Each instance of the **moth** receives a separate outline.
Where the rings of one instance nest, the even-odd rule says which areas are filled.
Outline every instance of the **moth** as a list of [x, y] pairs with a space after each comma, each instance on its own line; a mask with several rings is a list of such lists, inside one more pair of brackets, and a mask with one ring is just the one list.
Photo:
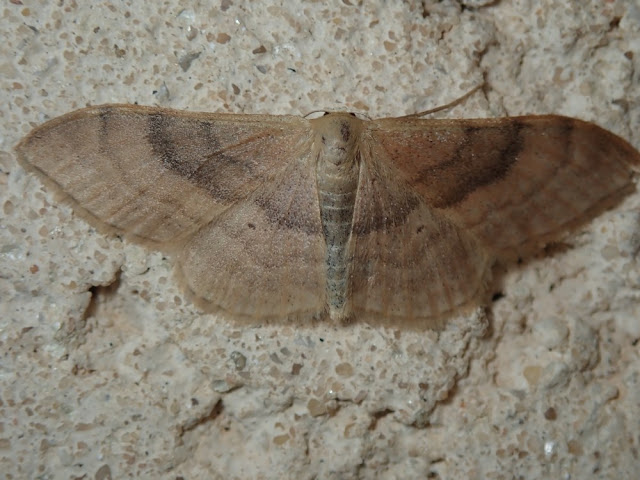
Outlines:
[[366, 121], [346, 113], [330, 113], [315, 119], [287, 116], [195, 113], [130, 105], [106, 105], [81, 109], [52, 120], [34, 129], [15, 147], [22, 166], [37, 173], [96, 226], [174, 255], [177, 273], [186, 291], [204, 311], [223, 311], [233, 317], [255, 322], [274, 319], [328, 318], [336, 323], [359, 319], [427, 328], [438, 325], [438, 320], [464, 306], [479, 302], [494, 263], [527, 255], [610, 206], [634, 189], [634, 174], [640, 164], [640, 154], [623, 139], [591, 123], [554, 115], [483, 119], [429, 120], [414, 116]]

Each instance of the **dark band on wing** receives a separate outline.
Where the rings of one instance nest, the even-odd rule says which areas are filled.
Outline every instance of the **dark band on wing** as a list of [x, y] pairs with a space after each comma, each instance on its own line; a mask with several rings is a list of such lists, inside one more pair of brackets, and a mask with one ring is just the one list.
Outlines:
[[[265, 216], [271, 224], [276, 224], [278, 227], [302, 232], [308, 235], [318, 235], [322, 233], [322, 228], [319, 216], [319, 208], [316, 216], [313, 215], [313, 211], [307, 211], [300, 207], [308, 199], [306, 190], [292, 191], [286, 187], [291, 185], [281, 185], [282, 189], [276, 192], [270, 191], [256, 196], [253, 200], [262, 210]], [[247, 228], [256, 229], [249, 224], [247, 224]]]
[[355, 209], [352, 231], [352, 235], [364, 236], [373, 232], [393, 229], [405, 223], [408, 217], [422, 202], [411, 190], [405, 189], [390, 190], [384, 179], [389, 178], [395, 178], [389, 171], [377, 171], [387, 167], [377, 163], [376, 165], [360, 162], [361, 170]]
[[164, 167], [169, 170], [172, 170], [183, 176], [187, 176], [191, 166], [182, 158], [178, 156], [173, 139], [171, 137], [171, 132], [173, 120], [171, 117], [161, 114], [152, 114], [147, 117], [148, 130], [147, 137], [155, 156], [160, 159]]
[[[485, 126], [466, 126], [461, 136], [464, 140], [454, 152], [450, 159], [437, 165], [421, 171], [417, 181], [423, 184], [433, 184], [433, 206], [437, 208], [448, 208], [453, 207], [463, 201], [473, 192], [483, 187], [497, 182], [505, 178], [512, 167], [517, 161], [518, 156], [524, 147], [524, 139], [527, 133], [527, 126], [519, 121], [514, 120], [491, 129]], [[483, 152], [480, 157], [477, 152]]]
[[179, 118], [171, 117], [161, 113], [149, 115], [147, 122], [147, 138], [154, 154], [166, 169], [186, 178], [196, 186], [206, 191], [217, 200], [231, 203], [244, 197], [248, 194], [230, 183], [234, 180], [243, 180], [240, 175], [252, 176], [251, 162], [240, 162], [232, 155], [227, 154], [215, 132], [215, 126], [209, 121], [201, 120], [186, 122]]

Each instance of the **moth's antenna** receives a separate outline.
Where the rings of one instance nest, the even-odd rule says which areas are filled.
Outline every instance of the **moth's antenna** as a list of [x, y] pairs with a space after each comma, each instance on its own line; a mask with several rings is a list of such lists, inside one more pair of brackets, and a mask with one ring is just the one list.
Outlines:
[[319, 113], [323, 113], [321, 114], [325, 115], [328, 113], [332, 113], [326, 110], [313, 110], [308, 112], [304, 115], [303, 114], [303, 118], [307, 118], [310, 116]]
[[464, 101], [484, 86], [484, 83], [478, 85], [464, 95], [453, 101], [444, 105], [433, 108], [425, 111], [407, 115], [397, 118], [415, 118], [420, 117], [438, 112], [444, 110], [449, 109], [463, 102]]

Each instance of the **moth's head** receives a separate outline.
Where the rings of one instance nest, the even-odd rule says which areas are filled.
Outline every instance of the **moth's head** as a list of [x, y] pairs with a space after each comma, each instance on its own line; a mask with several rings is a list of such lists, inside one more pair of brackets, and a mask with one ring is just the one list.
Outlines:
[[352, 114], [348, 113], [327, 113], [322, 117], [311, 120], [320, 148], [327, 154], [327, 159], [337, 164], [342, 162], [346, 157], [350, 157], [354, 154], [358, 147], [360, 134], [362, 130], [362, 121]]

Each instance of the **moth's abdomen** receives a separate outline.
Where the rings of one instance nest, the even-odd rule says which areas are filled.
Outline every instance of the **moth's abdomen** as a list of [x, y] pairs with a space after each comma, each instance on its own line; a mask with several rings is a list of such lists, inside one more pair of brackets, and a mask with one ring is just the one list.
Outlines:
[[345, 171], [328, 162], [320, 162], [318, 166], [318, 174], [317, 179], [320, 210], [323, 232], [326, 244], [326, 255], [325, 259], [327, 280], [326, 284], [329, 313], [332, 319], [340, 320], [349, 316], [349, 308], [347, 304], [350, 266], [350, 262], [348, 254], [348, 245], [352, 227], [354, 208], [357, 190], [357, 170], [356, 161], [353, 168]]

